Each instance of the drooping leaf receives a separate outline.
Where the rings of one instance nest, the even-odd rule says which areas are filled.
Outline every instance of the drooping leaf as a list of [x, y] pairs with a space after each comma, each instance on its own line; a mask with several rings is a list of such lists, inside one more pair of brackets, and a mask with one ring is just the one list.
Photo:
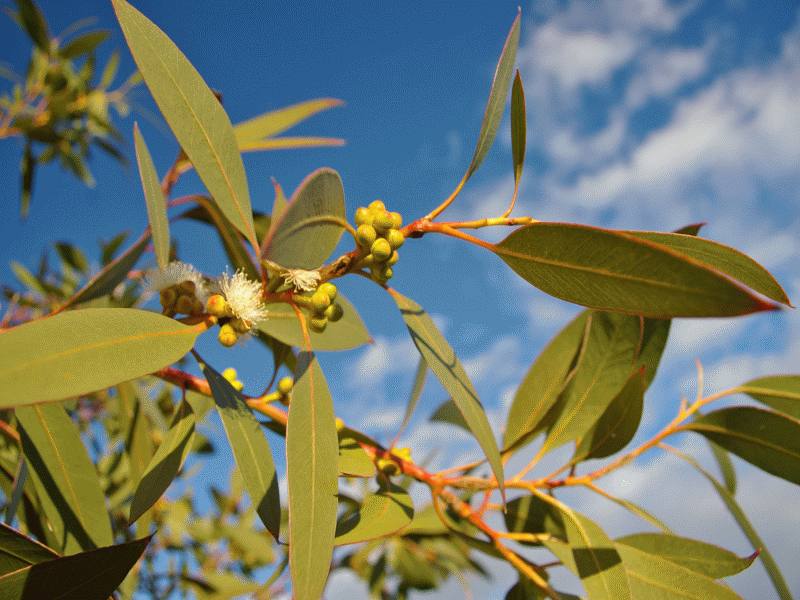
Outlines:
[[794, 418], [800, 420], [800, 375], [779, 375], [754, 379], [738, 387], [732, 391], [744, 392], [763, 404]]
[[149, 151], [136, 122], [134, 122], [134, 145], [146, 202], [147, 210], [156, 258], [160, 269], [164, 269], [169, 262], [170, 237], [165, 198]]
[[37, 563], [59, 557], [58, 553], [5, 524], [0, 524], [0, 576]]
[[355, 439], [343, 436], [339, 440], [339, 447], [338, 468], [340, 473], [346, 476], [355, 477], [371, 477], [375, 476], [376, 468], [374, 463]]
[[266, 239], [271, 238], [274, 234], [281, 216], [285, 212], [288, 207], [288, 201], [285, 196], [283, 189], [274, 177], [270, 180], [272, 181], [275, 193], [275, 197], [273, 203], [273, 209], [271, 215], [271, 219], [270, 228], [262, 243], [266, 243]]
[[440, 405], [431, 416], [429, 420], [433, 422], [438, 422], [447, 423], [463, 429], [470, 432], [469, 426], [453, 400], [449, 399]]
[[133, 496], [128, 523], [136, 522], [157, 501], [170, 485], [179, 472], [191, 448], [194, 436], [195, 416], [189, 403], [184, 399], [175, 412], [171, 426], [162, 441], [146, 468]]
[[619, 543], [616, 548], [624, 563], [629, 580], [632, 597], [638, 600], [681, 600], [691, 598], [712, 598], [716, 600], [742, 600], [730, 588], [671, 561], [656, 555]]
[[238, 124], [234, 126], [234, 132], [240, 148], [244, 144], [261, 140], [275, 136], [314, 115], [322, 111], [335, 107], [345, 105], [342, 101], [330, 98], [320, 98], [299, 103], [263, 114]]
[[414, 515], [414, 510], [411, 498], [405, 490], [389, 481], [386, 477], [378, 476], [379, 489], [364, 500], [360, 508], [351, 516], [337, 524], [335, 542], [336, 546], [362, 542], [389, 535], [401, 529], [411, 522]]
[[96, 549], [35, 564], [0, 577], [0, 587], [3, 591], [3, 598], [9, 600], [47, 599], [70, 600], [107, 600], [122, 582], [141, 556], [152, 536], [141, 539]]
[[698, 432], [728, 451], [771, 474], [796, 484], [800, 485], [800, 422], [782, 414], [749, 406], [738, 406], [714, 411], [678, 429]]
[[[545, 533], [562, 538], [566, 538], [566, 532], [561, 514], [555, 507], [535, 495], [526, 495], [508, 502], [504, 517], [507, 530], [512, 533], [529, 533], [534, 534]], [[538, 543], [522, 541], [520, 543], [527, 545], [531, 544], [538, 545]]]
[[192, 348], [197, 337], [206, 328], [203, 324], [188, 326], [153, 312], [119, 308], [98, 308], [70, 311], [20, 325], [0, 334], [0, 408], [8, 408], [73, 397], [103, 389], [156, 371], [178, 360]]
[[[343, 317], [335, 323], [329, 323], [325, 331], [320, 333], [309, 330], [312, 348], [321, 351], [329, 351], [350, 349], [373, 341], [357, 312], [350, 302], [339, 293], [336, 300], [341, 306], [343, 310]], [[297, 347], [302, 347], [304, 343], [302, 329], [296, 314], [290, 305], [285, 303], [269, 304], [269, 317], [257, 323], [257, 328], [264, 333], [290, 346]]]
[[788, 296], [771, 274], [754, 260], [735, 249], [713, 241], [695, 236], [674, 233], [625, 231], [629, 235], [654, 242], [685, 255], [726, 275], [748, 287], [778, 302], [791, 306]]
[[709, 445], [722, 474], [726, 487], [732, 494], [736, 494], [736, 476], [733, 464], [727, 452], [714, 443], [708, 440]]
[[405, 428], [418, 402], [422, 392], [428, 370], [428, 365], [420, 355], [420, 361], [418, 365], [414, 381], [404, 417], [397, 434], [395, 442], [399, 439], [400, 434]]
[[408, 328], [413, 341], [423, 358], [442, 384], [462, 414], [472, 433], [484, 451], [489, 461], [503, 497], [505, 493], [503, 469], [495, 438], [477, 394], [457, 356], [425, 311], [413, 301], [392, 289], [387, 289], [399, 308]]
[[46, 21], [36, 4], [30, 0], [16, 0], [19, 12], [18, 16], [21, 23], [39, 49], [47, 55], [50, 50], [50, 35]]
[[88, 272], [89, 266], [84, 253], [78, 247], [65, 242], [56, 242], [54, 246], [60, 257], [63, 261], [71, 267], [79, 272], [84, 273]]
[[[96, 276], [92, 279], [67, 302], [63, 308], [92, 300], [110, 294], [121, 283], [126, 279], [129, 272], [134, 266], [146, 248], [151, 236], [146, 232], [134, 245], [110, 263]], [[110, 251], [111, 247], [114, 242], [108, 245]], [[108, 254], [104, 251], [104, 257]]]
[[63, 554], [74, 554], [78, 552], [112, 544], [113, 540], [110, 521], [97, 474], [76, 428], [60, 404], [52, 404], [18, 407], [15, 412], [19, 424], [23, 451], [30, 468], [30, 474], [48, 520], [59, 541], [59, 550]]
[[233, 129], [228, 116], [213, 93], [196, 70], [170, 39], [153, 23], [124, 0], [111, 0], [129, 47], [143, 78], [165, 119], [212, 197], [230, 222], [245, 235], [253, 245], [257, 246], [245, 171]]
[[100, 89], [107, 89], [111, 84], [116, 76], [119, 64], [120, 54], [119, 49], [115, 48], [104, 68], [99, 86]]
[[512, 85], [511, 112], [511, 133], [512, 149], [513, 167], [515, 182], [515, 190], [519, 183], [524, 164], [526, 144], [526, 111], [524, 95], [524, 91], [518, 69]]
[[[581, 358], [574, 375], [562, 393], [564, 397], [564, 407], [559, 417], [551, 428], [545, 441], [541, 454], [573, 440], [580, 440], [587, 435], [620, 392], [629, 378], [635, 362], [641, 338], [641, 326], [639, 317], [596, 311], [592, 317]], [[627, 414], [623, 409], [617, 416]]]
[[338, 444], [332, 400], [322, 372], [313, 353], [305, 349], [299, 355], [288, 419], [286, 438], [289, 520], [289, 557], [293, 592], [295, 597], [310, 600], [318, 600], [324, 590], [332, 557], [337, 515]]
[[14, 261], [10, 261], [11, 268], [19, 282], [24, 286], [42, 296], [47, 295], [47, 290], [41, 281], [35, 276], [23, 265]]
[[[606, 498], [628, 510], [641, 518], [655, 527], [666, 533], [672, 533], [671, 529], [665, 524], [651, 513], [635, 503], [604, 493], [600, 495]], [[598, 491], [596, 489], [592, 491]]]
[[775, 310], [776, 306], [763, 300], [735, 284], [714, 269], [666, 246], [621, 232], [580, 225], [538, 222], [519, 228], [491, 249], [525, 280], [547, 293], [558, 298], [593, 308], [660, 318], [675, 317], [712, 317], [733, 316], [766, 310]]
[[271, 451], [263, 430], [244, 399], [228, 380], [207, 365], [203, 365], [203, 371], [207, 379], [235, 458], [237, 466], [242, 476], [245, 487], [258, 514], [266, 528], [277, 541], [279, 533], [281, 514], [278, 481]]
[[617, 547], [622, 544], [670, 561], [712, 579], [717, 579], [733, 575], [742, 571], [751, 565], [756, 558], [757, 552], [750, 556], [741, 558], [722, 548], [704, 542], [662, 533], [640, 533], [619, 538], [614, 542]]
[[572, 463], [593, 458], [603, 458], [614, 454], [622, 450], [633, 438], [638, 428], [642, 415], [644, 400], [644, 367], [638, 371], [632, 374], [626, 383], [606, 408], [594, 426], [580, 439]]
[[494, 140], [502, 119], [506, 100], [514, 70], [514, 66], [520, 34], [520, 12], [515, 20], [506, 41], [497, 66], [475, 153], [463, 181], [467, 180], [478, 168], [485, 158]]
[[57, 51], [62, 60], [70, 60], [88, 52], [92, 51], [101, 43], [108, 38], [111, 32], [107, 30], [100, 30], [91, 32], [76, 38]]
[[644, 377], [644, 390], [647, 390], [657, 374], [657, 370], [667, 342], [671, 324], [671, 319], [654, 319], [641, 317], [641, 341], [634, 370], [645, 366]]
[[345, 230], [342, 223], [346, 220], [344, 190], [340, 176], [336, 171], [326, 168], [321, 168], [308, 175], [294, 193], [286, 210], [277, 219], [275, 230], [269, 234], [265, 241], [263, 255], [285, 268], [315, 269], [321, 266], [334, 250]]
[[[137, 488], [144, 474], [153, 454], [152, 444], [150, 434], [150, 428], [145, 411], [142, 404], [137, 397], [135, 389], [131, 382], [126, 382], [117, 386], [117, 394], [120, 406], [121, 420], [124, 424], [125, 436], [125, 447], [129, 462], [129, 474], [128, 478], [133, 489]], [[144, 531], [147, 523], [143, 523], [140, 531]]]

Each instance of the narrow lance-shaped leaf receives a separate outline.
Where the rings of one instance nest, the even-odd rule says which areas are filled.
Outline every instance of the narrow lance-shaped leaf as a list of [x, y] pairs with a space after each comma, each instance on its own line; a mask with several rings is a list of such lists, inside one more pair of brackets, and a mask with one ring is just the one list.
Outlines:
[[500, 455], [495, 438], [477, 395], [459, 359], [426, 312], [413, 301], [390, 288], [387, 289], [399, 308], [408, 328], [413, 341], [423, 358], [447, 391], [462, 414], [472, 433], [485, 452], [499, 485], [501, 493], [505, 498], [504, 475]]
[[167, 216], [165, 199], [160, 184], [151, 156], [136, 122], [134, 122], [134, 145], [145, 197], [149, 221], [151, 229], [155, 253], [159, 268], [164, 269], [169, 261], [169, 251], [170, 243], [169, 224]]
[[352, 515], [339, 523], [336, 528], [335, 545], [341, 545], [357, 543], [374, 539], [392, 534], [410, 523], [414, 515], [414, 510], [411, 498], [405, 490], [397, 485], [392, 483], [385, 476], [378, 476], [379, 489], [375, 493], [368, 496], [357, 511]]
[[[107, 600], [122, 582], [141, 556], [152, 536], [113, 546], [104, 547], [35, 564], [10, 573], [0, 578], [0, 587], [3, 591], [3, 598], [10, 600], [18, 600], [56, 598], [60, 600]], [[85, 574], [88, 576], [75, 576], [78, 574]]]
[[234, 126], [234, 132], [240, 147], [244, 144], [257, 141], [277, 135], [310, 117], [322, 111], [345, 104], [340, 100], [329, 98], [310, 100], [272, 111], [245, 121]]
[[128, 524], [135, 522], [157, 501], [170, 485], [179, 472], [192, 446], [195, 424], [195, 415], [189, 403], [184, 399], [176, 410], [172, 423], [158, 448], [146, 468], [132, 499]]
[[58, 553], [38, 542], [26, 536], [20, 532], [4, 524], [0, 524], [0, 576], [34, 564], [60, 557]]
[[289, 520], [289, 558], [293, 593], [296, 598], [318, 600], [322, 594], [328, 575], [333, 552], [337, 513], [338, 446], [333, 403], [323, 374], [312, 351], [304, 350], [299, 354], [288, 418], [286, 438]]
[[526, 145], [526, 111], [524, 95], [524, 91], [520, 77], [519, 70], [517, 70], [512, 86], [511, 111], [511, 133], [513, 166], [515, 182], [515, 190], [517, 189], [523, 169]]
[[422, 392], [428, 370], [428, 366], [424, 359], [420, 355], [420, 361], [418, 365], [414, 381], [404, 417], [394, 441], [395, 444], [407, 424], [418, 402]]
[[30, 475], [34, 482], [45, 513], [59, 540], [61, 553], [70, 554], [112, 544], [113, 537], [103, 494], [96, 472], [76, 428], [60, 404], [51, 404], [17, 408], [15, 412], [19, 424], [23, 451], [30, 467]]
[[74, 397], [107, 388], [119, 383], [152, 373], [178, 360], [192, 348], [198, 335], [207, 329], [204, 323], [188, 326], [153, 312], [119, 308], [98, 308], [71, 311], [17, 326], [0, 334], [0, 409]]
[[58, 51], [59, 56], [64, 60], [70, 60], [93, 50], [101, 43], [108, 38], [111, 32], [107, 30], [100, 30], [91, 32], [74, 39]]
[[280, 501], [277, 476], [271, 451], [263, 429], [240, 393], [234, 388], [230, 382], [208, 365], [202, 365], [229, 441], [238, 467], [244, 481], [245, 486], [257, 513], [267, 529], [278, 540], [280, 525]]
[[567, 301], [598, 309], [660, 318], [677, 317], [710, 317], [733, 316], [766, 310], [775, 310], [776, 306], [739, 287], [714, 269], [666, 246], [621, 232], [580, 225], [542, 222], [524, 226], [510, 234], [506, 239], [490, 248], [524, 279], [548, 294]]
[[800, 420], [800, 375], [778, 375], [754, 379], [736, 388], [731, 392], [743, 392], [760, 402], [793, 418]]
[[258, 244], [255, 234], [245, 171], [231, 122], [217, 99], [196, 70], [170, 39], [154, 24], [124, 0], [111, 0], [130, 50], [144, 79], [165, 119], [209, 192], [226, 216], [250, 241], [255, 248]]
[[782, 414], [749, 406], [739, 406], [714, 411], [678, 429], [700, 433], [723, 448], [767, 472], [800, 486], [800, 422]]

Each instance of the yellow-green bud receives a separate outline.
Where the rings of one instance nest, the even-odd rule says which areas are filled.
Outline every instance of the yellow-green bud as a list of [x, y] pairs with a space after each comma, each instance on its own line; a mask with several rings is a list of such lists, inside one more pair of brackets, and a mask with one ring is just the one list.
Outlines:
[[313, 309], [318, 313], [323, 313], [331, 304], [331, 298], [324, 292], [318, 289], [311, 297], [310, 301]]
[[251, 328], [250, 324], [242, 318], [238, 318], [230, 319], [230, 325], [236, 332], [240, 334], [244, 334], [248, 332]]
[[196, 286], [194, 282], [190, 280], [186, 280], [179, 284], [177, 287], [180, 293], [185, 294], [190, 296], [194, 296], [196, 292]]
[[360, 265], [366, 268], [371, 267], [375, 264], [375, 259], [374, 257], [371, 253], [364, 257], [365, 258], [361, 261]]
[[393, 221], [392, 229], [400, 229], [402, 225], [402, 217], [399, 213], [395, 212], [391, 213], [393, 220]]
[[337, 417], [336, 419], [335, 417], [335, 425], [337, 432], [339, 432], [343, 430], [345, 426], [343, 420]]
[[327, 317], [321, 316], [323, 317], [315, 317], [310, 319], [309, 323], [310, 327], [314, 332], [319, 333], [323, 332], [327, 326], [328, 321]]
[[408, 461], [410, 460], [411, 450], [407, 446], [403, 448], [395, 448], [391, 450], [391, 454], [396, 457], [403, 460]]
[[399, 248], [403, 245], [405, 239], [402, 233], [396, 229], [392, 229], [386, 233], [386, 238], [390, 245], [395, 250]]
[[396, 264], [398, 262], [399, 258], [397, 251], [394, 251], [384, 264], [386, 265], [384, 266], [392, 266]]
[[200, 314], [204, 312], [204, 307], [203, 302], [196, 298], [194, 298], [191, 311], [192, 310], [191, 314]]
[[370, 247], [377, 237], [377, 233], [373, 225], [363, 224], [358, 229], [356, 235], [356, 240], [359, 246], [366, 247]]
[[319, 285], [317, 291], [325, 293], [329, 297], [331, 302], [332, 302], [336, 299], [338, 291], [336, 286], [330, 282], [326, 282]]
[[388, 241], [382, 238], [378, 238], [371, 246], [371, 252], [376, 262], [383, 262], [389, 258], [392, 253], [392, 249]]
[[378, 231], [385, 232], [392, 229], [393, 223], [394, 221], [392, 215], [388, 211], [382, 210], [384, 211], [376, 211], [375, 216], [373, 223], [373, 227]]
[[379, 277], [384, 283], [393, 277], [393, 272], [392, 267], [384, 266], [379, 273]]
[[237, 377], [237, 373], [235, 369], [231, 367], [226, 369], [222, 373], [223, 377], [230, 382], [236, 381]]
[[343, 314], [343, 310], [340, 304], [336, 303], [330, 306], [325, 310], [324, 315], [331, 322], [336, 322], [342, 318]]
[[215, 294], [210, 296], [206, 303], [206, 311], [210, 314], [219, 318], [229, 316], [231, 316], [231, 310], [227, 302], [221, 294]]
[[177, 293], [173, 287], [171, 287], [160, 291], [159, 295], [159, 299], [161, 304], [163, 308], [167, 309], [173, 307], [178, 297]]
[[293, 382], [292, 378], [288, 377], [283, 377], [278, 383], [277, 388], [281, 395], [286, 395], [292, 391], [293, 387]]
[[384, 475], [389, 476], [395, 475], [399, 473], [400, 469], [399, 465], [390, 459], [384, 458], [379, 458], [376, 463], [377, 467]]
[[175, 311], [180, 314], [185, 314], [187, 315], [191, 314], [193, 303], [193, 298], [186, 295], [181, 295], [175, 303], [174, 308]]
[[381, 211], [385, 211], [385, 207], [384, 203], [380, 200], [375, 200], [369, 204], [368, 209], [374, 213]]
[[357, 226], [359, 227], [364, 224], [371, 225], [374, 217], [371, 210], [365, 207], [361, 207], [356, 210], [354, 219]]
[[232, 347], [237, 342], [238, 336], [235, 330], [230, 324], [226, 323], [226, 324], [220, 326], [220, 330], [218, 336], [218, 340], [220, 344], [226, 347]]

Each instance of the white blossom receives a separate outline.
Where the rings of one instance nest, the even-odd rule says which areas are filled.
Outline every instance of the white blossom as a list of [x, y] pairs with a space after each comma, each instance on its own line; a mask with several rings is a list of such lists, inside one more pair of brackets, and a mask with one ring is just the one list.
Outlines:
[[317, 288], [320, 279], [320, 275], [318, 271], [308, 271], [301, 269], [288, 269], [285, 278], [286, 283], [294, 286], [295, 290], [302, 291], [311, 291]]
[[261, 301], [261, 283], [248, 280], [242, 269], [230, 276], [226, 273], [222, 275], [219, 281], [220, 289], [235, 316], [243, 320], [252, 326], [267, 317], [268, 311], [266, 307]]
[[199, 271], [191, 265], [178, 261], [174, 261], [166, 265], [165, 269], [154, 269], [147, 272], [146, 279], [147, 293], [158, 293], [175, 285], [188, 281], [194, 282], [195, 287], [195, 296], [204, 303], [210, 294], [206, 283]]

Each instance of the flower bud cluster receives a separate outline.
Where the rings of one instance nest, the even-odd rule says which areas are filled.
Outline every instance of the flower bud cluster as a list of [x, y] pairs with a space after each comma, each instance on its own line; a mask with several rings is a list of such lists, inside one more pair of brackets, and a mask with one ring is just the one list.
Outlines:
[[308, 299], [307, 306], [312, 312], [312, 316], [309, 321], [309, 325], [312, 330], [318, 333], [324, 331], [327, 326], [328, 321], [335, 322], [342, 318], [343, 314], [343, 310], [340, 304], [336, 302], [337, 293], [337, 289], [335, 285], [329, 282], [325, 282], [318, 286], [312, 295]]
[[396, 475], [401, 471], [401, 467], [399, 463], [392, 459], [396, 457], [402, 461], [410, 462], [410, 456], [411, 452], [409, 448], [405, 447], [406, 448], [395, 448], [390, 451], [392, 458], [379, 458], [376, 462], [376, 466], [384, 475], [389, 476]]
[[231, 383], [231, 384], [237, 391], [241, 392], [244, 387], [243, 383], [237, 379], [237, 373], [235, 369], [231, 367], [226, 369], [222, 372], [222, 376]]
[[208, 292], [206, 282], [198, 271], [190, 265], [176, 261], [168, 264], [165, 268], [148, 273], [146, 283], [149, 292], [159, 294], [159, 298], [162, 308], [162, 314], [172, 318], [178, 314], [191, 315], [204, 313], [204, 302]]
[[357, 227], [356, 242], [360, 247], [370, 251], [359, 264], [370, 269], [373, 280], [381, 284], [386, 283], [393, 275], [392, 266], [396, 264], [399, 258], [396, 250], [403, 245], [405, 238], [399, 230], [402, 225], [402, 218], [399, 213], [387, 211], [383, 202], [375, 199], [368, 207], [361, 207], [356, 210], [354, 219]]

